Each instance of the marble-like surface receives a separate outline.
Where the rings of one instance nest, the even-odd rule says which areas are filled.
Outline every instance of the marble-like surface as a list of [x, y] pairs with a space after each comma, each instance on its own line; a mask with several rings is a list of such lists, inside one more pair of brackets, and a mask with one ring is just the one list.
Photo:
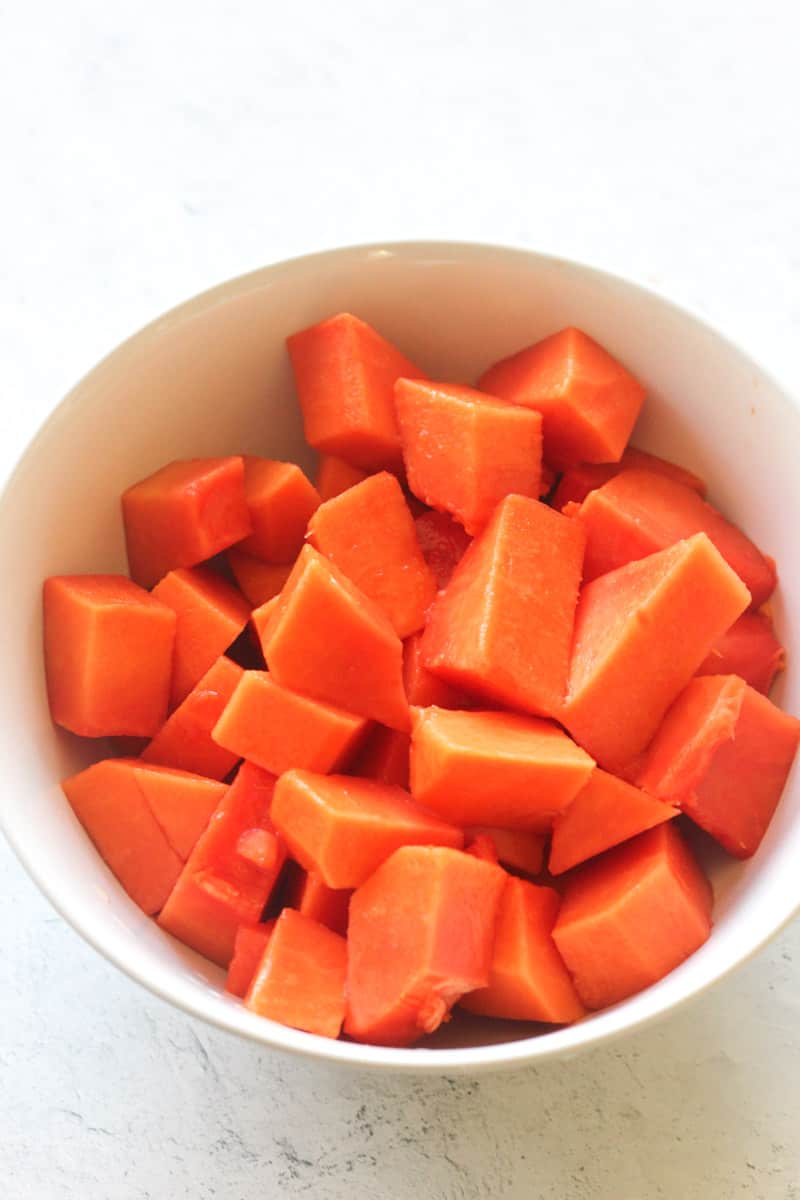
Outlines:
[[[35, 427], [74, 380], [122, 337], [163, 309], [216, 281], [276, 258], [335, 244], [402, 237], [453, 237], [517, 243], [588, 259], [655, 284], [698, 308], [799, 389], [800, 262], [797, 52], [800, 16], [791, 0], [755, 8], [742, 0], [642, 4], [633, 0], [417, 4], [230, 3], [32, 0], [0, 6], [0, 104], [4, 168], [0, 306], [0, 473], [4, 475]], [[190, 1021], [140, 990], [106, 964], [53, 914], [3, 844], [0, 979], [0, 1175], [4, 1200], [255, 1200], [274, 1196], [590, 1200], [797, 1200], [800, 1196], [800, 926], [796, 923], [747, 968], [662, 1025], [578, 1060], [476, 1081], [384, 1079], [326, 1070], [259, 1050]]]

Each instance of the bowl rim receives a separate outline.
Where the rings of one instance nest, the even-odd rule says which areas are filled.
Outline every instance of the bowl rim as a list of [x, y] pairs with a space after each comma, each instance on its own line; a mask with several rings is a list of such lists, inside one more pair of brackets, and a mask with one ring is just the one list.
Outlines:
[[[761, 930], [728, 959], [721, 969], [710, 971], [682, 994], [657, 1000], [651, 1010], [628, 1017], [625, 1002], [591, 1015], [587, 1020], [541, 1034], [481, 1046], [433, 1049], [422, 1046], [400, 1049], [333, 1040], [291, 1029], [263, 1018], [241, 1021], [241, 1008], [205, 1005], [192, 989], [184, 996], [179, 975], [155, 979], [116, 950], [114, 938], [99, 936], [86, 929], [51, 881], [38, 870], [35, 855], [27, 852], [15, 834], [9, 804], [0, 797], [0, 827], [22, 866], [59, 915], [91, 946], [129, 978], [174, 1007], [217, 1028], [267, 1047], [353, 1068], [412, 1073], [467, 1074], [518, 1067], [559, 1057], [567, 1058], [611, 1042], [654, 1023], [700, 996], [756, 955], [800, 912], [800, 897], [783, 906], [766, 930]], [[21, 448], [0, 483], [0, 520], [17, 476], [25, 462], [84, 383], [126, 347], [235, 295], [261, 287], [266, 280], [317, 262], [325, 264], [350, 258], [439, 256], [452, 261], [483, 260], [488, 256], [550, 264], [593, 276], [597, 281], [621, 285], [689, 320], [744, 362], [793, 407], [798, 405], [783, 381], [690, 305], [676, 301], [657, 288], [587, 261], [499, 243], [438, 239], [393, 239], [317, 250], [270, 263], [222, 281], [173, 306], [115, 345], [71, 387]]]

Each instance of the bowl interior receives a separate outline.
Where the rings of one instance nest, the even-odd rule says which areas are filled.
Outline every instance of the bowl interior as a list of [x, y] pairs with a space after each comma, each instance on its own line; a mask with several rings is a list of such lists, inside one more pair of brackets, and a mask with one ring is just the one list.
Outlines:
[[[529, 253], [476, 246], [423, 244], [341, 250], [270, 267], [216, 288], [167, 315], [118, 348], [73, 390], [27, 449], [0, 502], [0, 561], [13, 584], [0, 595], [6, 677], [0, 707], [7, 778], [0, 802], [3, 824], [20, 857], [59, 910], [94, 945], [140, 982], [197, 1015], [273, 1045], [365, 1065], [463, 1070], [570, 1051], [653, 1017], [708, 984], [756, 948], [789, 917], [800, 899], [796, 864], [800, 859], [800, 790], [794, 775], [758, 855], [744, 865], [726, 861], [702, 838], [697, 842], [713, 876], [717, 921], [710, 942], [658, 986], [568, 1029], [551, 1031], [459, 1019], [442, 1032], [433, 1048], [399, 1051], [326, 1042], [254, 1017], [220, 991], [222, 972], [164, 935], [129, 902], [77, 824], [58, 786], [59, 780], [100, 755], [101, 749], [53, 729], [48, 716], [41, 659], [40, 587], [49, 574], [125, 570], [118, 496], [124, 487], [173, 458], [253, 451], [314, 466], [303, 438], [284, 347], [284, 336], [338, 310], [351, 310], [374, 324], [434, 377], [472, 382], [488, 363], [566, 324], [578, 324], [622, 358], [647, 385], [649, 398], [634, 440], [707, 476], [712, 498], [780, 563], [781, 585], [773, 605], [777, 629], [794, 663], [800, 639], [789, 599], [800, 597], [800, 559], [793, 550], [800, 509], [795, 478], [800, 412], [755, 364], [695, 318], [651, 293], [587, 267]], [[800, 712], [798, 673], [790, 668], [776, 692], [779, 704]]]

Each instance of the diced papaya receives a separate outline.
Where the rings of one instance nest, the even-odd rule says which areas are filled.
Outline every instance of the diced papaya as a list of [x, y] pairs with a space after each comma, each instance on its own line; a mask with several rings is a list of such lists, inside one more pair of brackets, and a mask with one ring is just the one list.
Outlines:
[[62, 787], [74, 811], [108, 866], [137, 905], [149, 915], [158, 912], [170, 893], [192, 848], [226, 790], [222, 784], [182, 772], [143, 765], [136, 760], [108, 759], [94, 764], [63, 782]]
[[250, 628], [259, 646], [262, 647], [266, 639], [268, 626], [272, 618], [277, 612], [280, 602], [280, 593], [266, 601], [251, 613]]
[[340, 934], [345, 937], [347, 929], [349, 902], [352, 895], [352, 889], [332, 889], [315, 873], [309, 872], [292, 862], [290, 866], [295, 869], [286, 894], [286, 905]]
[[209, 568], [178, 568], [165, 576], [152, 591], [152, 595], [175, 612], [177, 620], [170, 700], [170, 707], [174, 708], [182, 702], [201, 679], [233, 643], [245, 627], [250, 615], [250, 608], [242, 595], [231, 585]]
[[244, 999], [246, 1007], [259, 1015], [288, 1026], [325, 1037], [336, 1038], [340, 1033], [345, 1013], [345, 986], [347, 947], [346, 940], [326, 927], [290, 908], [285, 908], [277, 919], [263, 956]]
[[276, 775], [295, 767], [326, 773], [343, 766], [355, 750], [367, 727], [366, 719], [336, 707], [290, 691], [276, 683], [267, 672], [249, 671], [243, 673], [213, 729], [213, 740], [233, 755], [243, 757]]
[[707, 490], [705, 482], [699, 477], [681, 466], [632, 446], [628, 446], [618, 463], [580, 463], [564, 472], [553, 497], [553, 506], [562, 511], [567, 503], [581, 504], [587, 496], [626, 469], [642, 469], [661, 475], [689, 488], [704, 498]]
[[417, 538], [424, 557], [434, 576], [439, 589], [446, 587], [456, 566], [472, 540], [462, 525], [447, 513], [432, 509], [428, 509], [417, 517], [415, 522]]
[[581, 526], [535, 500], [513, 494], [500, 503], [483, 533], [475, 539], [431, 609], [422, 644], [424, 660], [429, 670], [451, 684], [490, 702], [545, 716], [558, 715], [564, 701], [575, 612], [581, 575], [584, 541]]
[[416, 711], [411, 748], [411, 792], [417, 802], [441, 817], [461, 826], [494, 825], [510, 829], [548, 831], [555, 816], [566, 808], [586, 782], [595, 765], [589, 755], [576, 745], [555, 723], [510, 713], [490, 712], [460, 712], [432, 708]]
[[462, 1007], [472, 1013], [505, 1019], [565, 1024], [578, 1020], [586, 1014], [570, 976], [554, 942], [552, 933], [561, 900], [555, 890], [510, 877], [506, 882], [500, 901], [488, 985], [465, 995], [460, 1002]]
[[785, 650], [775, 636], [770, 618], [763, 612], [746, 612], [724, 633], [717, 640], [696, 674], [703, 676], [736, 674], [758, 692], [768, 695], [777, 674], [784, 669], [786, 658]]
[[548, 865], [551, 875], [557, 875], [590, 858], [677, 815], [678, 809], [651, 796], [629, 783], [597, 768], [566, 810], [555, 819]]
[[143, 761], [195, 772], [213, 779], [222, 780], [233, 770], [242, 756], [219, 745], [211, 738], [212, 731], [244, 673], [241, 667], [223, 655], [203, 676], [142, 752]]
[[507, 868], [534, 876], [538, 875], [542, 869], [544, 860], [545, 839], [543, 835], [524, 830], [514, 830], [504, 829], [494, 826], [475, 826], [468, 830], [468, 835], [475, 837], [485, 833], [491, 837], [500, 863]]
[[44, 650], [48, 697], [52, 719], [74, 733], [88, 737], [113, 736], [151, 737], [164, 721], [168, 705], [176, 624], [175, 613], [125, 577], [112, 575], [56, 576], [45, 580], [43, 591]]
[[627, 470], [589, 494], [576, 515], [587, 534], [584, 576], [586, 582], [617, 568], [668, 547], [703, 531], [750, 590], [753, 606], [757, 608], [767, 600], [776, 586], [775, 563], [764, 556], [750, 540], [694, 491], [662, 475], [642, 470]]
[[655, 796], [675, 803], [734, 856], [745, 859], [757, 851], [780, 799], [800, 741], [800, 721], [782, 711], [736, 676], [707, 676], [693, 679], [673, 704], [647, 752], [639, 777], [640, 785]]
[[349, 904], [346, 1033], [356, 1040], [396, 1046], [409, 1045], [447, 1020], [452, 1007], [465, 993], [488, 984], [497, 911], [506, 876], [502, 868], [453, 849], [430, 846], [404, 847], [396, 851], [354, 894]]
[[322, 502], [332, 499], [356, 484], [367, 478], [367, 473], [361, 469], [352, 465], [344, 460], [330, 455], [321, 455], [316, 478], [316, 489]]
[[301, 552], [274, 613], [267, 624], [262, 642], [265, 659], [276, 682], [287, 688], [404, 731], [409, 728], [410, 720], [402, 677], [402, 644], [383, 611], [327, 559], [307, 544]]
[[480, 379], [479, 387], [507, 401], [538, 411], [543, 417], [544, 458], [559, 469], [583, 462], [616, 462], [621, 458], [642, 406], [645, 393], [640, 383], [600, 345], [579, 329], [567, 328], [493, 365]]
[[402, 639], [423, 627], [427, 610], [436, 593], [436, 582], [422, 554], [416, 535], [414, 521], [397, 479], [386, 471], [371, 476], [320, 506], [309, 521], [308, 541], [381, 608]]
[[468, 698], [464, 692], [451, 686], [442, 679], [430, 672], [425, 664], [423, 653], [423, 633], [415, 633], [404, 642], [403, 657], [403, 668], [405, 689], [409, 704], [423, 708], [435, 705], [441, 708], [465, 708], [469, 706]]
[[618, 774], [649, 743], [670, 704], [691, 678], [719, 636], [749, 605], [749, 592], [703, 532], [689, 539], [599, 578], [583, 588], [577, 611], [567, 702], [560, 718], [575, 739], [607, 770]]
[[460, 848], [463, 844], [463, 834], [460, 829], [419, 808], [402, 789], [367, 779], [344, 776], [328, 776], [300, 770], [292, 770], [282, 775], [276, 786], [271, 819], [293, 856], [302, 866], [320, 876], [330, 888], [356, 888], [400, 846], [415, 844], [441, 845]]
[[392, 387], [399, 377], [422, 378], [424, 374], [394, 346], [363, 321], [347, 313], [342, 313], [287, 338], [287, 343], [303, 418], [306, 442], [324, 454], [331, 454], [365, 470], [393, 469], [400, 466], [402, 460]]
[[251, 606], [257, 608], [279, 594], [291, 572], [294, 563], [278, 564], [267, 562], [234, 546], [226, 554], [227, 561], [241, 591]]
[[226, 991], [241, 998], [246, 995], [256, 971], [263, 957], [266, 947], [275, 925], [275, 920], [253, 926], [241, 925], [236, 932], [233, 955], [228, 968], [225, 986]]
[[161, 927], [187, 945], [222, 966], [227, 966], [232, 956], [238, 925], [258, 923], [282, 868], [285, 852], [281, 842], [281, 852], [268, 870], [263, 869], [239, 851], [239, 841], [246, 831], [259, 828], [275, 833], [269, 814], [275, 782], [274, 777], [253, 764], [244, 762], [191, 854], [159, 916]]
[[285, 564], [294, 560], [302, 547], [308, 521], [320, 504], [320, 496], [297, 464], [244, 455], [244, 489], [253, 531], [239, 543], [239, 549], [272, 564]]
[[364, 745], [350, 770], [351, 774], [408, 789], [409, 782], [410, 734], [376, 725], [368, 734]]
[[498, 503], [511, 493], [532, 497], [539, 496], [541, 468], [541, 418], [533, 412], [508, 404], [464, 386], [402, 379], [395, 385], [395, 399], [408, 484], [412, 492], [428, 506], [451, 513], [471, 535], [483, 528]]
[[588, 1009], [597, 1009], [622, 1000], [651, 985], [675, 968], [707, 940], [711, 927], [712, 889], [672, 820], [637, 836], [581, 867], [568, 877], [561, 908], [553, 931], [554, 941], [572, 976], [580, 998]]
[[121, 497], [130, 574], [135, 581], [145, 587], [152, 587], [169, 572], [180, 567], [191, 567], [213, 557], [247, 536], [252, 528], [244, 491], [244, 465], [241, 456], [173, 462], [126, 490]]

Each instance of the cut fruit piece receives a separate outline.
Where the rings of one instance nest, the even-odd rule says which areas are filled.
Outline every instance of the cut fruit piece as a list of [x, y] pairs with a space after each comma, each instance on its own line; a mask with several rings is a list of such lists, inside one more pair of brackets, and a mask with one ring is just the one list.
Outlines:
[[213, 729], [213, 740], [233, 755], [245, 758], [277, 776], [294, 767], [325, 773], [341, 767], [353, 753], [367, 728], [367, 719], [280, 687], [265, 671], [242, 672], [238, 684]]
[[279, 594], [291, 573], [293, 562], [286, 564], [269, 563], [236, 547], [232, 547], [226, 554], [227, 561], [240, 589], [252, 607], [257, 608]]
[[51, 576], [43, 586], [44, 650], [48, 697], [52, 720], [75, 733], [87, 737], [116, 736], [151, 737], [165, 720], [168, 704], [176, 623], [174, 612], [122, 575]]
[[619, 461], [638, 417], [646, 393], [638, 381], [600, 345], [578, 329], [567, 328], [495, 364], [479, 380], [481, 388], [505, 400], [541, 412], [543, 419], [544, 458], [553, 466], [560, 469], [582, 462], [606, 463]]
[[423, 650], [423, 633], [416, 633], [405, 641], [403, 655], [403, 668], [405, 689], [409, 705], [424, 708], [434, 705], [441, 708], [461, 709], [469, 707], [468, 697], [460, 690], [453, 687], [429, 671], [424, 661]]
[[408, 789], [409, 781], [410, 735], [382, 726], [376, 726], [369, 733], [365, 744], [349, 772], [353, 775], [376, 780], [385, 783]]
[[213, 557], [247, 536], [251, 529], [244, 488], [244, 465], [241, 457], [227, 457], [173, 462], [126, 490], [121, 497], [130, 575], [144, 587], [152, 587], [169, 572], [180, 567], [191, 567]]
[[569, 503], [581, 504], [589, 493], [600, 487], [626, 469], [643, 469], [661, 475], [689, 488], [704, 498], [707, 490], [705, 481], [679, 465], [629, 445], [618, 463], [581, 463], [569, 469], [563, 474], [552, 500], [553, 506], [561, 511]]
[[393, 385], [399, 377], [421, 378], [424, 374], [389, 342], [363, 321], [347, 313], [342, 313], [286, 339], [303, 417], [306, 442], [323, 453], [334, 455], [368, 471], [400, 467], [402, 459], [393, 396]]
[[431, 509], [424, 512], [416, 518], [415, 525], [417, 538], [424, 557], [434, 576], [439, 589], [446, 587], [456, 566], [460, 561], [471, 542], [471, 538], [461, 524], [448, 514]]
[[568, 878], [560, 911], [553, 932], [555, 943], [572, 976], [581, 999], [588, 1009], [598, 1009], [627, 998], [668, 974], [706, 941], [711, 929], [712, 889], [672, 821], [644, 833], [580, 868]]
[[629, 783], [597, 768], [567, 809], [554, 822], [548, 866], [551, 875], [557, 875], [590, 858], [677, 815], [678, 809], [651, 796]]
[[436, 593], [436, 582], [423, 557], [416, 535], [414, 521], [397, 479], [386, 471], [371, 476], [318, 508], [308, 525], [308, 541], [381, 608], [401, 639], [423, 627], [426, 612]]
[[449, 683], [492, 703], [546, 716], [559, 714], [564, 700], [584, 547], [583, 531], [579, 525], [538, 501], [520, 496], [509, 496], [499, 505], [483, 533], [475, 539], [431, 609], [423, 641], [423, 657], [428, 669]]
[[320, 496], [297, 464], [245, 455], [244, 460], [244, 488], [253, 531], [239, 543], [239, 549], [273, 564], [286, 564], [294, 559], [302, 547], [308, 521], [319, 506]]
[[785, 650], [775, 636], [771, 620], [764, 612], [747, 612], [742, 615], [716, 642], [696, 673], [701, 676], [722, 675], [737, 675], [758, 692], [768, 695], [777, 674], [784, 669], [786, 660]]
[[235, 768], [242, 755], [230, 751], [217, 744], [210, 735], [244, 673], [242, 668], [223, 655], [201, 679], [142, 752], [142, 760], [194, 772], [212, 779], [222, 780]]
[[226, 790], [225, 785], [179, 771], [143, 766], [136, 760], [110, 759], [96, 763], [63, 782], [62, 787], [73, 810], [108, 866], [137, 905], [150, 915], [159, 911], [170, 893], [181, 871], [183, 863]]
[[485, 834], [491, 837], [500, 863], [507, 868], [534, 876], [538, 875], [542, 869], [544, 860], [545, 836], [523, 830], [512, 830], [491, 826], [476, 826], [468, 830], [468, 834], [475, 837]]
[[693, 679], [674, 703], [647, 752], [638, 783], [654, 795], [674, 803], [737, 858], [747, 858], [757, 850], [780, 799], [800, 741], [800, 721], [782, 711], [736, 676], [710, 676]]
[[330, 888], [356, 888], [400, 846], [415, 844], [441, 845], [460, 848], [463, 844], [463, 831], [420, 809], [402, 789], [367, 779], [344, 776], [326, 776], [307, 771], [293, 770], [282, 775], [276, 786], [271, 818], [293, 856], [302, 866], [318, 875]]
[[322, 503], [333, 498], [365, 479], [367, 475], [365, 471], [331, 455], [321, 455], [319, 463], [316, 480], [316, 488]]
[[553, 939], [552, 932], [560, 905], [559, 895], [554, 889], [535, 885], [517, 878], [508, 878], [501, 896], [488, 985], [464, 996], [460, 1006], [472, 1013], [503, 1019], [565, 1024], [579, 1020], [586, 1013]]
[[279, 856], [268, 869], [262, 869], [239, 851], [240, 838], [249, 830], [260, 829], [275, 832], [269, 816], [275, 782], [274, 777], [252, 764], [244, 762], [189, 858], [158, 918], [161, 927], [192, 948], [222, 966], [227, 966], [233, 952], [238, 925], [258, 923], [280, 873], [286, 855], [281, 842]]
[[253, 926], [241, 925], [236, 933], [233, 956], [229, 964], [225, 987], [226, 991], [241, 998], [245, 996], [264, 954], [275, 925], [275, 920]]
[[568, 696], [561, 719], [578, 743], [587, 749], [606, 770], [619, 774], [649, 743], [670, 704], [688, 682], [718, 638], [748, 606], [750, 594], [703, 532], [670, 548], [597, 579], [583, 588], [577, 611]]
[[177, 620], [170, 700], [170, 707], [175, 708], [185, 699], [198, 682], [244, 630], [250, 615], [250, 607], [238, 591], [209, 568], [181, 568], [167, 574], [152, 591], [152, 595], [175, 612]]
[[417, 802], [455, 824], [465, 826], [492, 824], [509, 829], [544, 831], [583, 787], [594, 767], [594, 761], [554, 723], [509, 713], [489, 712], [460, 712], [432, 708], [416, 711], [411, 750], [411, 790]]
[[251, 630], [260, 649], [266, 640], [268, 627], [272, 618], [277, 612], [280, 602], [280, 595], [276, 595], [252, 611], [251, 617]]
[[312, 872], [308, 872], [295, 863], [291, 863], [293, 875], [286, 893], [286, 905], [297, 910], [303, 915], [309, 917], [345, 937], [347, 929], [349, 901], [352, 895], [352, 889], [335, 889], [328, 887], [320, 877]]
[[532, 497], [539, 496], [541, 468], [541, 418], [535, 413], [507, 404], [465, 386], [400, 378], [394, 390], [408, 484], [412, 492], [426, 504], [454, 515], [471, 535], [483, 528], [498, 503], [511, 493]]
[[576, 514], [587, 535], [584, 576], [586, 582], [628, 563], [643, 558], [703, 531], [750, 591], [753, 607], [758, 607], [768, 599], [776, 585], [775, 563], [764, 556], [748, 538], [694, 491], [662, 475], [642, 470], [627, 470], [589, 494]]
[[330, 562], [310, 546], [304, 547], [263, 634], [262, 646], [268, 667], [276, 682], [289, 689], [405, 731], [411, 722], [402, 679], [402, 644], [384, 613]]
[[345, 984], [347, 957], [347, 942], [324, 926], [288, 907], [281, 912], [245, 998], [245, 1006], [257, 1014], [285, 1025], [324, 1037], [338, 1038], [345, 1014]]
[[448, 1018], [452, 1005], [466, 993], [488, 983], [497, 911], [506, 876], [502, 868], [458, 851], [441, 847], [424, 846], [399, 848], [351, 898], [348, 933], [347, 1009], [345, 1032], [357, 1041], [386, 1045], [404, 1046], [433, 1031]]

